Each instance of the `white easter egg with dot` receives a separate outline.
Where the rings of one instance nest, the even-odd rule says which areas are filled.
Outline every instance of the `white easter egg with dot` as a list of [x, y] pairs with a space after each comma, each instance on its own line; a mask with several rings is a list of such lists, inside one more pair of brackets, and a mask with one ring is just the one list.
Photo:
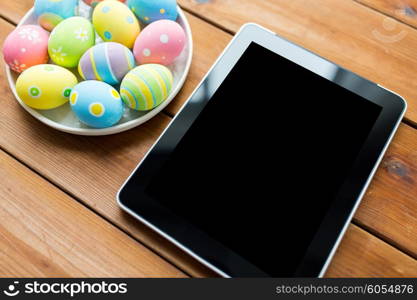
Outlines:
[[170, 65], [181, 54], [184, 49], [186, 41], [186, 36], [182, 27], [176, 22], [169, 20], [161, 20], [152, 23], [145, 28], [140, 34], [135, 42], [134, 53], [136, 60], [138, 64], [147, 64], [152, 63], [166, 65]]
[[124, 111], [124, 107], [119, 93], [110, 85], [101, 81], [89, 80], [91, 81], [85, 81], [80, 83], [74, 87], [69, 98], [71, 107], [78, 119], [83, 123], [94, 128], [105, 128], [110, 127], [118, 123], [122, 118]]

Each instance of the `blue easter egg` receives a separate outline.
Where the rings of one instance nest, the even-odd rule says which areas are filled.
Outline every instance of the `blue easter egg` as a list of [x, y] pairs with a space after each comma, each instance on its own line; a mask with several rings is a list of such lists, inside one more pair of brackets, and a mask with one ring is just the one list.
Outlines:
[[166, 19], [174, 21], [178, 18], [177, 4], [177, 0], [128, 0], [127, 5], [144, 24], [149, 24], [155, 21]]
[[77, 14], [78, 4], [78, 0], [36, 0], [34, 5], [35, 9], [35, 15], [37, 16], [39, 24], [46, 30], [51, 31], [63, 20], [74, 16]]
[[91, 127], [98, 128], [105, 128], [110, 127], [119, 122], [123, 115], [124, 109], [120, 94], [111, 86], [103, 82], [90, 80], [82, 82], [76, 85], [73, 89], [70, 96], [70, 104], [73, 111], [80, 121]]

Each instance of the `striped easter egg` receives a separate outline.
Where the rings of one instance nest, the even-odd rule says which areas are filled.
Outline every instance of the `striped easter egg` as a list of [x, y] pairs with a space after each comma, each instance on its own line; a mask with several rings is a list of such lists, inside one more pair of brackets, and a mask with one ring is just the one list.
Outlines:
[[142, 111], [147, 111], [153, 109], [158, 106], [167, 99], [173, 87], [173, 76], [170, 70], [165, 66], [157, 64], [146, 64], [135, 68], [126, 75], [122, 82], [120, 92], [123, 102], [129, 107], [135, 110]]
[[112, 42], [98, 44], [89, 49], [82, 57], [79, 63], [78, 69], [81, 76], [86, 80], [93, 80], [102, 81], [112, 85], [119, 84], [126, 74], [135, 67], [135, 60], [131, 51], [125, 46], [121, 44]]

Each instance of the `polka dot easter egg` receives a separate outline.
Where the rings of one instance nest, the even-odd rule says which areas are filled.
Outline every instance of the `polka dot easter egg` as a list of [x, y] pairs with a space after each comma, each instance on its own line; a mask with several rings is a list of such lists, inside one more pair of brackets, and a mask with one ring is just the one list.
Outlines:
[[129, 72], [123, 80], [122, 82], [120, 91], [123, 102], [129, 107], [135, 110], [142, 111], [147, 111], [153, 109], [158, 106], [168, 98], [173, 86], [173, 76], [170, 70], [164, 66], [156, 64], [146, 64], [138, 67]]
[[185, 47], [186, 37], [184, 30], [178, 23], [168, 20], [160, 20], [162, 21], [157, 21], [147, 26], [141, 33], [135, 42], [134, 53], [136, 60], [139, 64], [154, 63], [168, 65], [172, 63], [181, 53]]
[[118, 43], [109, 42], [96, 45], [90, 49], [84, 54], [79, 63], [79, 74], [86, 80], [96, 80], [103, 81], [109, 84], [114, 85], [119, 84], [126, 74], [135, 67], [135, 61], [132, 52], [126, 47]]
[[52, 31], [57, 25], [65, 19], [75, 16], [77, 13], [78, 4], [78, 0], [35, 0], [34, 8], [35, 14], [38, 18], [39, 24], [48, 31]]
[[48, 49], [52, 61], [58, 65], [69, 68], [77, 67], [80, 59], [85, 52], [95, 44], [95, 33], [92, 24], [86, 19], [82, 17], [72, 17], [61, 22], [52, 32], [49, 40]]
[[8, 66], [15, 72], [20, 73], [32, 66], [47, 63], [48, 59], [48, 45], [49, 33], [42, 29], [41, 27], [33, 25], [25, 25], [14, 30], [6, 39], [3, 45], [3, 51], [4, 59]]
[[178, 17], [177, 4], [176, 0], [128, 0], [127, 4], [129, 7], [144, 24], [149, 24], [155, 21], [166, 19], [175, 21]]
[[[103, 1], [104, 0], [83, 0], [84, 4], [85, 2], [86, 4], [91, 6], [94, 7], [99, 3]], [[124, 0], [117, 0], [119, 1], [124, 3], [126, 1]], [[116, 0], [112, 0], [115, 1], [116, 1]]]
[[117, 1], [111, 1], [107, 0], [98, 4], [94, 10], [92, 19], [93, 21], [94, 27], [102, 39], [106, 42], [116, 42], [122, 44], [131, 49], [133, 46], [136, 39], [140, 32], [140, 28], [139, 23], [135, 16], [126, 5]]
[[22, 73], [18, 78], [16, 84], [16, 90], [19, 97], [25, 104], [35, 109], [46, 110], [55, 108], [67, 103], [72, 89], [78, 82], [77, 79], [73, 73], [66, 69], [55, 65], [44, 64], [31, 67]]
[[124, 109], [119, 93], [111, 86], [101, 81], [84, 81], [75, 86], [70, 95], [70, 104], [73, 111], [80, 120], [83, 123], [91, 127], [98, 128], [105, 128], [110, 127], [119, 122], [123, 115]]

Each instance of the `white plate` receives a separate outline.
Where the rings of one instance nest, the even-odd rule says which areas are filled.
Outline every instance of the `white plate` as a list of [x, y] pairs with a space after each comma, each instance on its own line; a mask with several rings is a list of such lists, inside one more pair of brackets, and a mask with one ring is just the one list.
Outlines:
[[[68, 103], [56, 109], [43, 111], [33, 109], [24, 104], [22, 100], [18, 97], [15, 86], [18, 75], [10, 70], [6, 64], [6, 72], [10, 87], [17, 100], [24, 109], [34, 117], [43, 123], [51, 127], [61, 131], [73, 134], [89, 136], [99, 136], [119, 133], [133, 128], [151, 119], [164, 109], [176, 96], [182, 87], [188, 74], [192, 59], [193, 49], [193, 44], [191, 30], [187, 19], [180, 7], [178, 7], [179, 17], [177, 21], [183, 28], [186, 32], [187, 40], [185, 48], [180, 57], [178, 57], [172, 65], [168, 66], [173, 73], [174, 77], [174, 84], [173, 89], [168, 99], [155, 109], [148, 112], [141, 112], [135, 111], [126, 107], [124, 115], [122, 119], [119, 123], [112, 127], [101, 129], [95, 129], [87, 126], [80, 122], [73, 113]], [[24, 17], [21, 21], [18, 26], [33, 24], [37, 24], [37, 22], [32, 8]], [[88, 7], [80, 0], [80, 15], [86, 16], [89, 14]]]

